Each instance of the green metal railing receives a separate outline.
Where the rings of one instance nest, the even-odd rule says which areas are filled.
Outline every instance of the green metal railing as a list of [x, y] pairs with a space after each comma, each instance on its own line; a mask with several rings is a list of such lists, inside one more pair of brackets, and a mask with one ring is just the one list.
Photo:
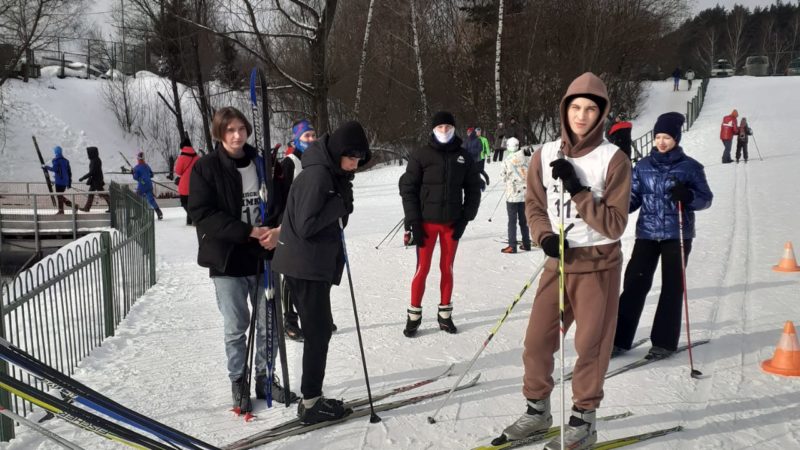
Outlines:
[[[698, 118], [704, 103], [705, 96], [710, 79], [702, 79], [695, 95], [691, 101], [687, 102], [686, 117], [686, 121], [684, 125], [683, 131], [688, 131]], [[646, 155], [653, 146], [654, 136], [651, 129], [648, 132], [633, 141], [634, 150], [640, 152], [642, 157]]]
[[[81, 360], [108, 337], [114, 335], [117, 326], [128, 313], [136, 300], [156, 282], [155, 263], [155, 233], [153, 214], [145, 201], [126, 187], [112, 183], [109, 189], [113, 204], [111, 221], [113, 229], [84, 237], [22, 273], [11, 282], [0, 285], [0, 336], [58, 370], [71, 375]], [[0, 395], [0, 404], [24, 416], [32, 410], [32, 405], [3, 391]], [[41, 389], [47, 388], [22, 371], [3, 363], [0, 370]], [[0, 424], [0, 439], [6, 441], [14, 437], [13, 421], [3, 418]]]

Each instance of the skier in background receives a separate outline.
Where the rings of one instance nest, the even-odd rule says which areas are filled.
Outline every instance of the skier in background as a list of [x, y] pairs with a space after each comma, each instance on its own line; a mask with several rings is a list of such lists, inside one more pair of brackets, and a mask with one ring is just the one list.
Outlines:
[[529, 161], [524, 152], [519, 151], [519, 141], [515, 138], [508, 138], [506, 146], [507, 154], [503, 161], [503, 168], [501, 172], [501, 176], [505, 182], [505, 194], [508, 217], [508, 246], [502, 249], [501, 253], [517, 253], [517, 236], [516, 229], [518, 223], [520, 228], [522, 243], [519, 248], [524, 251], [531, 251], [531, 243], [524, 202]]
[[748, 126], [747, 119], [743, 117], [739, 125], [737, 137], [736, 160], [737, 165], [740, 161], [740, 157], [743, 156], [745, 164], [748, 162], [748, 146], [749, 136], [752, 135], [752, 129]]
[[188, 213], [188, 201], [190, 190], [190, 184], [192, 169], [198, 158], [197, 154], [193, 148], [190, 140], [187, 136], [180, 143], [181, 152], [176, 161], [174, 170], [175, 174], [178, 178], [177, 182], [181, 205], [187, 213], [186, 220], [186, 225], [192, 225], [191, 217]]
[[[97, 147], [91, 146], [86, 148], [90, 163], [88, 172], [78, 180], [82, 181], [86, 180], [90, 192], [86, 203], [82, 211], [89, 212], [93, 203], [94, 197], [93, 192], [99, 191], [103, 191], [105, 186], [102, 168], [102, 162], [99, 156], [99, 151]], [[111, 200], [109, 194], [99, 194], [99, 196], [105, 200], [110, 210], [111, 204]]]
[[137, 165], [132, 169], [132, 178], [137, 181], [137, 194], [145, 198], [150, 205], [155, 211], [159, 220], [163, 220], [163, 215], [158, 205], [154, 196], [152, 179], [154, 175], [152, 170], [145, 160], [144, 152], [140, 151], [137, 155]]
[[731, 153], [732, 141], [734, 136], [738, 135], [739, 129], [737, 122], [738, 114], [737, 110], [733, 109], [731, 113], [723, 117], [720, 130], [720, 138], [724, 146], [722, 158], [722, 163], [725, 164], [732, 163]]
[[[72, 175], [69, 161], [63, 157], [63, 149], [58, 145], [53, 148], [54, 157], [50, 165], [42, 165], [42, 168], [54, 173], [55, 177], [54, 183], [57, 193], [63, 193], [66, 189], [71, 188]], [[72, 203], [63, 195], [57, 195], [58, 205], [58, 209], [57, 214], [64, 214], [64, 206], [72, 207]]]

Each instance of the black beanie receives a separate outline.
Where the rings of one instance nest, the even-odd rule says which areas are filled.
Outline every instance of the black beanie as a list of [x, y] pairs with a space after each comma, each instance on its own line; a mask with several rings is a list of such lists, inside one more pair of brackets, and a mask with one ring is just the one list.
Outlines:
[[349, 121], [336, 129], [330, 137], [328, 143], [328, 148], [332, 155], [357, 157], [364, 160], [369, 155], [369, 143], [365, 131], [359, 122], [355, 121]]
[[566, 106], [568, 107], [572, 101], [576, 98], [581, 97], [586, 98], [594, 102], [598, 107], [601, 116], [604, 112], [607, 104], [607, 100], [597, 95], [586, 93], [582, 93], [580, 94], [576, 94], [569, 97], [565, 103]]
[[436, 126], [445, 124], [450, 125], [455, 127], [455, 119], [453, 115], [449, 112], [443, 111], [439, 111], [432, 116], [431, 124], [431, 128], [435, 128]]
[[659, 116], [655, 124], [653, 131], [654, 136], [660, 133], [664, 133], [669, 135], [678, 143], [680, 143], [682, 126], [684, 124], [685, 120], [684, 116], [680, 113], [676, 112], [669, 112]]

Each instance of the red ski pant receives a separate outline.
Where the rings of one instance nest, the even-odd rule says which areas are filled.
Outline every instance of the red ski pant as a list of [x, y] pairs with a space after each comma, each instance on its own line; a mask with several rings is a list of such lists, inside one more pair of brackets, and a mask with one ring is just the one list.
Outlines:
[[440, 245], [440, 263], [441, 279], [440, 283], [441, 305], [449, 305], [451, 300], [453, 285], [453, 265], [458, 244], [458, 241], [453, 239], [452, 235], [453, 231], [452, 225], [448, 223], [437, 223], [423, 222], [422, 226], [426, 236], [423, 245], [417, 247], [417, 269], [412, 280], [411, 291], [411, 305], [417, 308], [421, 307], [426, 285], [426, 281], [430, 268], [435, 246], [438, 238]]

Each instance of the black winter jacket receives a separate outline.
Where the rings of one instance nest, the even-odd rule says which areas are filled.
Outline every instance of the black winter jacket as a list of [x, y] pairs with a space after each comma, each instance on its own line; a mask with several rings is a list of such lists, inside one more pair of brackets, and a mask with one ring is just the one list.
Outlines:
[[[328, 282], [338, 285], [341, 280], [344, 264], [344, 253], [339, 218], [345, 226], [353, 204], [352, 179], [353, 175], [341, 169], [340, 164], [341, 155], [328, 149], [329, 136], [326, 135], [316, 141], [303, 153], [303, 171], [294, 179], [288, 196], [281, 227], [281, 233], [272, 266], [275, 271], [297, 279]], [[369, 153], [366, 159], [361, 161], [361, 166], [369, 159]]]
[[99, 152], [97, 147], [87, 147], [87, 154], [90, 161], [89, 172], [80, 178], [79, 181], [86, 180], [90, 191], [103, 191], [105, 184], [102, 169], [102, 162], [99, 157]]
[[[210, 268], [210, 276], [247, 276], [256, 274], [259, 257], [272, 258], [272, 251], [265, 251], [256, 240], [249, 237], [253, 226], [241, 220], [243, 199], [242, 179], [234, 159], [230, 158], [224, 148], [218, 143], [215, 149], [198, 160], [192, 169], [188, 207], [188, 213], [195, 225], [199, 243], [197, 262], [201, 266]], [[256, 165], [259, 181], [263, 179], [263, 161], [255, 148], [246, 144], [244, 148], [246, 158], [250, 159]], [[269, 209], [266, 225], [272, 227], [277, 226], [277, 218], [281, 210], [281, 203], [278, 198]]]
[[455, 137], [446, 144], [440, 144], [432, 134], [427, 146], [414, 150], [409, 157], [406, 171], [399, 180], [399, 187], [404, 210], [406, 227], [416, 222], [452, 223], [460, 219], [470, 221], [475, 218], [480, 202], [480, 193], [481, 183], [478, 166], [461, 146], [461, 138]]

